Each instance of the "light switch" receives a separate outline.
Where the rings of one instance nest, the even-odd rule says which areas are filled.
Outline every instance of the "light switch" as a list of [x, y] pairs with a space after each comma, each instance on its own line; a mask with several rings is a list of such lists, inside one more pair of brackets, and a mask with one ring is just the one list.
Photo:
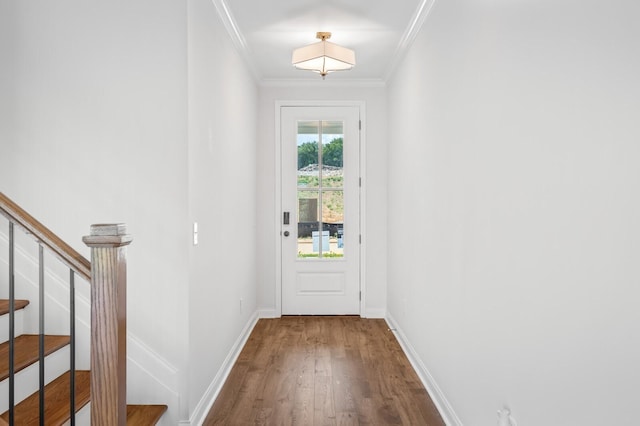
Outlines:
[[199, 223], [195, 222], [193, 224], [193, 245], [198, 245], [198, 224]]

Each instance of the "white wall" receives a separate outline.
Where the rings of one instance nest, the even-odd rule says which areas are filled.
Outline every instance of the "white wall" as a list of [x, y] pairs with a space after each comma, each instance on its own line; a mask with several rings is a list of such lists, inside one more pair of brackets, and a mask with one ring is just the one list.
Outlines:
[[81, 1], [50, 2], [46, 1], [3, 1], [0, 12], [2, 35], [2, 64], [0, 68], [1, 154], [0, 180], [2, 191], [88, 257], [89, 252], [80, 239], [89, 232], [90, 223], [120, 221], [126, 223], [135, 240], [129, 249], [129, 329], [134, 333], [146, 336], [147, 343], [173, 361], [180, 358], [173, 339], [180, 343], [185, 299], [187, 252], [174, 250], [177, 244], [185, 246], [188, 237], [181, 226], [187, 227], [187, 159], [184, 147], [186, 140], [186, 64], [183, 59], [186, 51], [185, 6], [171, 1], [102, 2], [89, 4]]
[[2, 62], [0, 69], [0, 189], [88, 258], [89, 252], [81, 241], [92, 223], [126, 222], [134, 240], [128, 251], [128, 330], [134, 339], [129, 354], [136, 350], [149, 356], [155, 365], [142, 361], [148, 371], [167, 373], [168, 377], [160, 377], [161, 383], [175, 391], [175, 370], [180, 368], [186, 340], [187, 271], [188, 265], [187, 153], [186, 84], [186, 5], [175, 1], [93, 2], [5, 1], [0, 3], [0, 55]]
[[[90, 252], [81, 242], [91, 223], [126, 222], [134, 240], [128, 251], [128, 305], [129, 355], [136, 360], [130, 373], [130, 402], [153, 402], [171, 405], [164, 424], [188, 423], [222, 366], [224, 360], [256, 309], [255, 260], [256, 221], [255, 128], [257, 117], [257, 90], [217, 17], [212, 3], [205, 0], [188, 2], [137, 0], [133, 2], [88, 2], [67, 0], [58, 2], [38, 1], [2, 1], [0, 7], [0, 189], [88, 257]], [[200, 245], [191, 245], [191, 222], [200, 222]], [[170, 400], [140, 400], [166, 392]]]
[[257, 258], [258, 278], [258, 305], [264, 314], [272, 315], [276, 307], [276, 269], [274, 248], [277, 230], [274, 229], [275, 217], [275, 101], [364, 101], [366, 112], [366, 182], [366, 231], [365, 240], [367, 241], [365, 274], [366, 286], [366, 316], [384, 316], [386, 309], [386, 224], [387, 218], [386, 205], [387, 195], [386, 172], [386, 152], [387, 136], [385, 87], [350, 87], [331, 82], [329, 75], [326, 80], [305, 86], [265, 85], [260, 87], [258, 120], [257, 171], [258, 178], [258, 253]]
[[640, 180], [640, 106], [639, 3], [631, 1], [547, 1], [525, 2], [452, 0], [436, 2], [429, 18], [389, 86], [389, 197], [390, 213], [388, 244], [388, 309], [465, 425], [496, 425], [496, 410], [507, 403], [520, 425], [636, 425], [640, 381], [639, 298]]
[[199, 244], [190, 248], [189, 331], [189, 412], [192, 416], [198, 407], [201, 412], [210, 401], [207, 391], [222, 367], [228, 353], [256, 310], [256, 151], [257, 87], [241, 58], [234, 48], [210, 0], [189, 1], [189, 216], [193, 222], [198, 221]]

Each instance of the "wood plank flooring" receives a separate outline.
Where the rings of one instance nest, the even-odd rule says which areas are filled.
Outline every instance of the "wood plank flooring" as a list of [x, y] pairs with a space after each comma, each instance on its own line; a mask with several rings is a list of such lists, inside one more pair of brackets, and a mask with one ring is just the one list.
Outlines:
[[231, 372], [229, 377], [203, 425], [402, 425], [440, 426], [445, 424], [384, 320], [345, 316], [331, 317], [303, 316], [259, 320]]

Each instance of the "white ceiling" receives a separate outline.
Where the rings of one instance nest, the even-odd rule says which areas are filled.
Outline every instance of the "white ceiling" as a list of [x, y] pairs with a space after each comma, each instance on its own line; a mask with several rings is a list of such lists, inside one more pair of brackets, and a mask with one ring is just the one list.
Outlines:
[[316, 42], [315, 35], [317, 31], [328, 31], [332, 33], [331, 41], [354, 50], [356, 54], [356, 65], [352, 70], [329, 74], [326, 80], [340, 80], [385, 81], [424, 20], [434, 0], [275, 0], [213, 0], [215, 5], [235, 43], [245, 57], [256, 77], [262, 81], [292, 80], [297, 81], [320, 80], [320, 75], [296, 69], [291, 65], [291, 53], [295, 48]]

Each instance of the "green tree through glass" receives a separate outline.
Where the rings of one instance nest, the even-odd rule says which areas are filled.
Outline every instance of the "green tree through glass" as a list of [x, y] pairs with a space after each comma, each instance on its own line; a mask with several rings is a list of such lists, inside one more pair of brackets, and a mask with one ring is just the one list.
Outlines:
[[328, 166], [343, 167], [343, 138], [337, 138], [332, 140], [329, 144], [323, 146], [323, 164]]
[[[322, 164], [337, 167], [343, 167], [343, 138], [335, 138], [327, 144], [323, 146]], [[318, 151], [318, 144], [317, 140], [312, 142], [305, 142], [298, 146], [298, 170], [299, 170], [311, 164], [318, 164], [318, 160], [319, 156]]]
[[298, 146], [298, 170], [299, 170], [311, 164], [318, 164], [318, 145], [317, 140], [313, 142], [306, 142]]

